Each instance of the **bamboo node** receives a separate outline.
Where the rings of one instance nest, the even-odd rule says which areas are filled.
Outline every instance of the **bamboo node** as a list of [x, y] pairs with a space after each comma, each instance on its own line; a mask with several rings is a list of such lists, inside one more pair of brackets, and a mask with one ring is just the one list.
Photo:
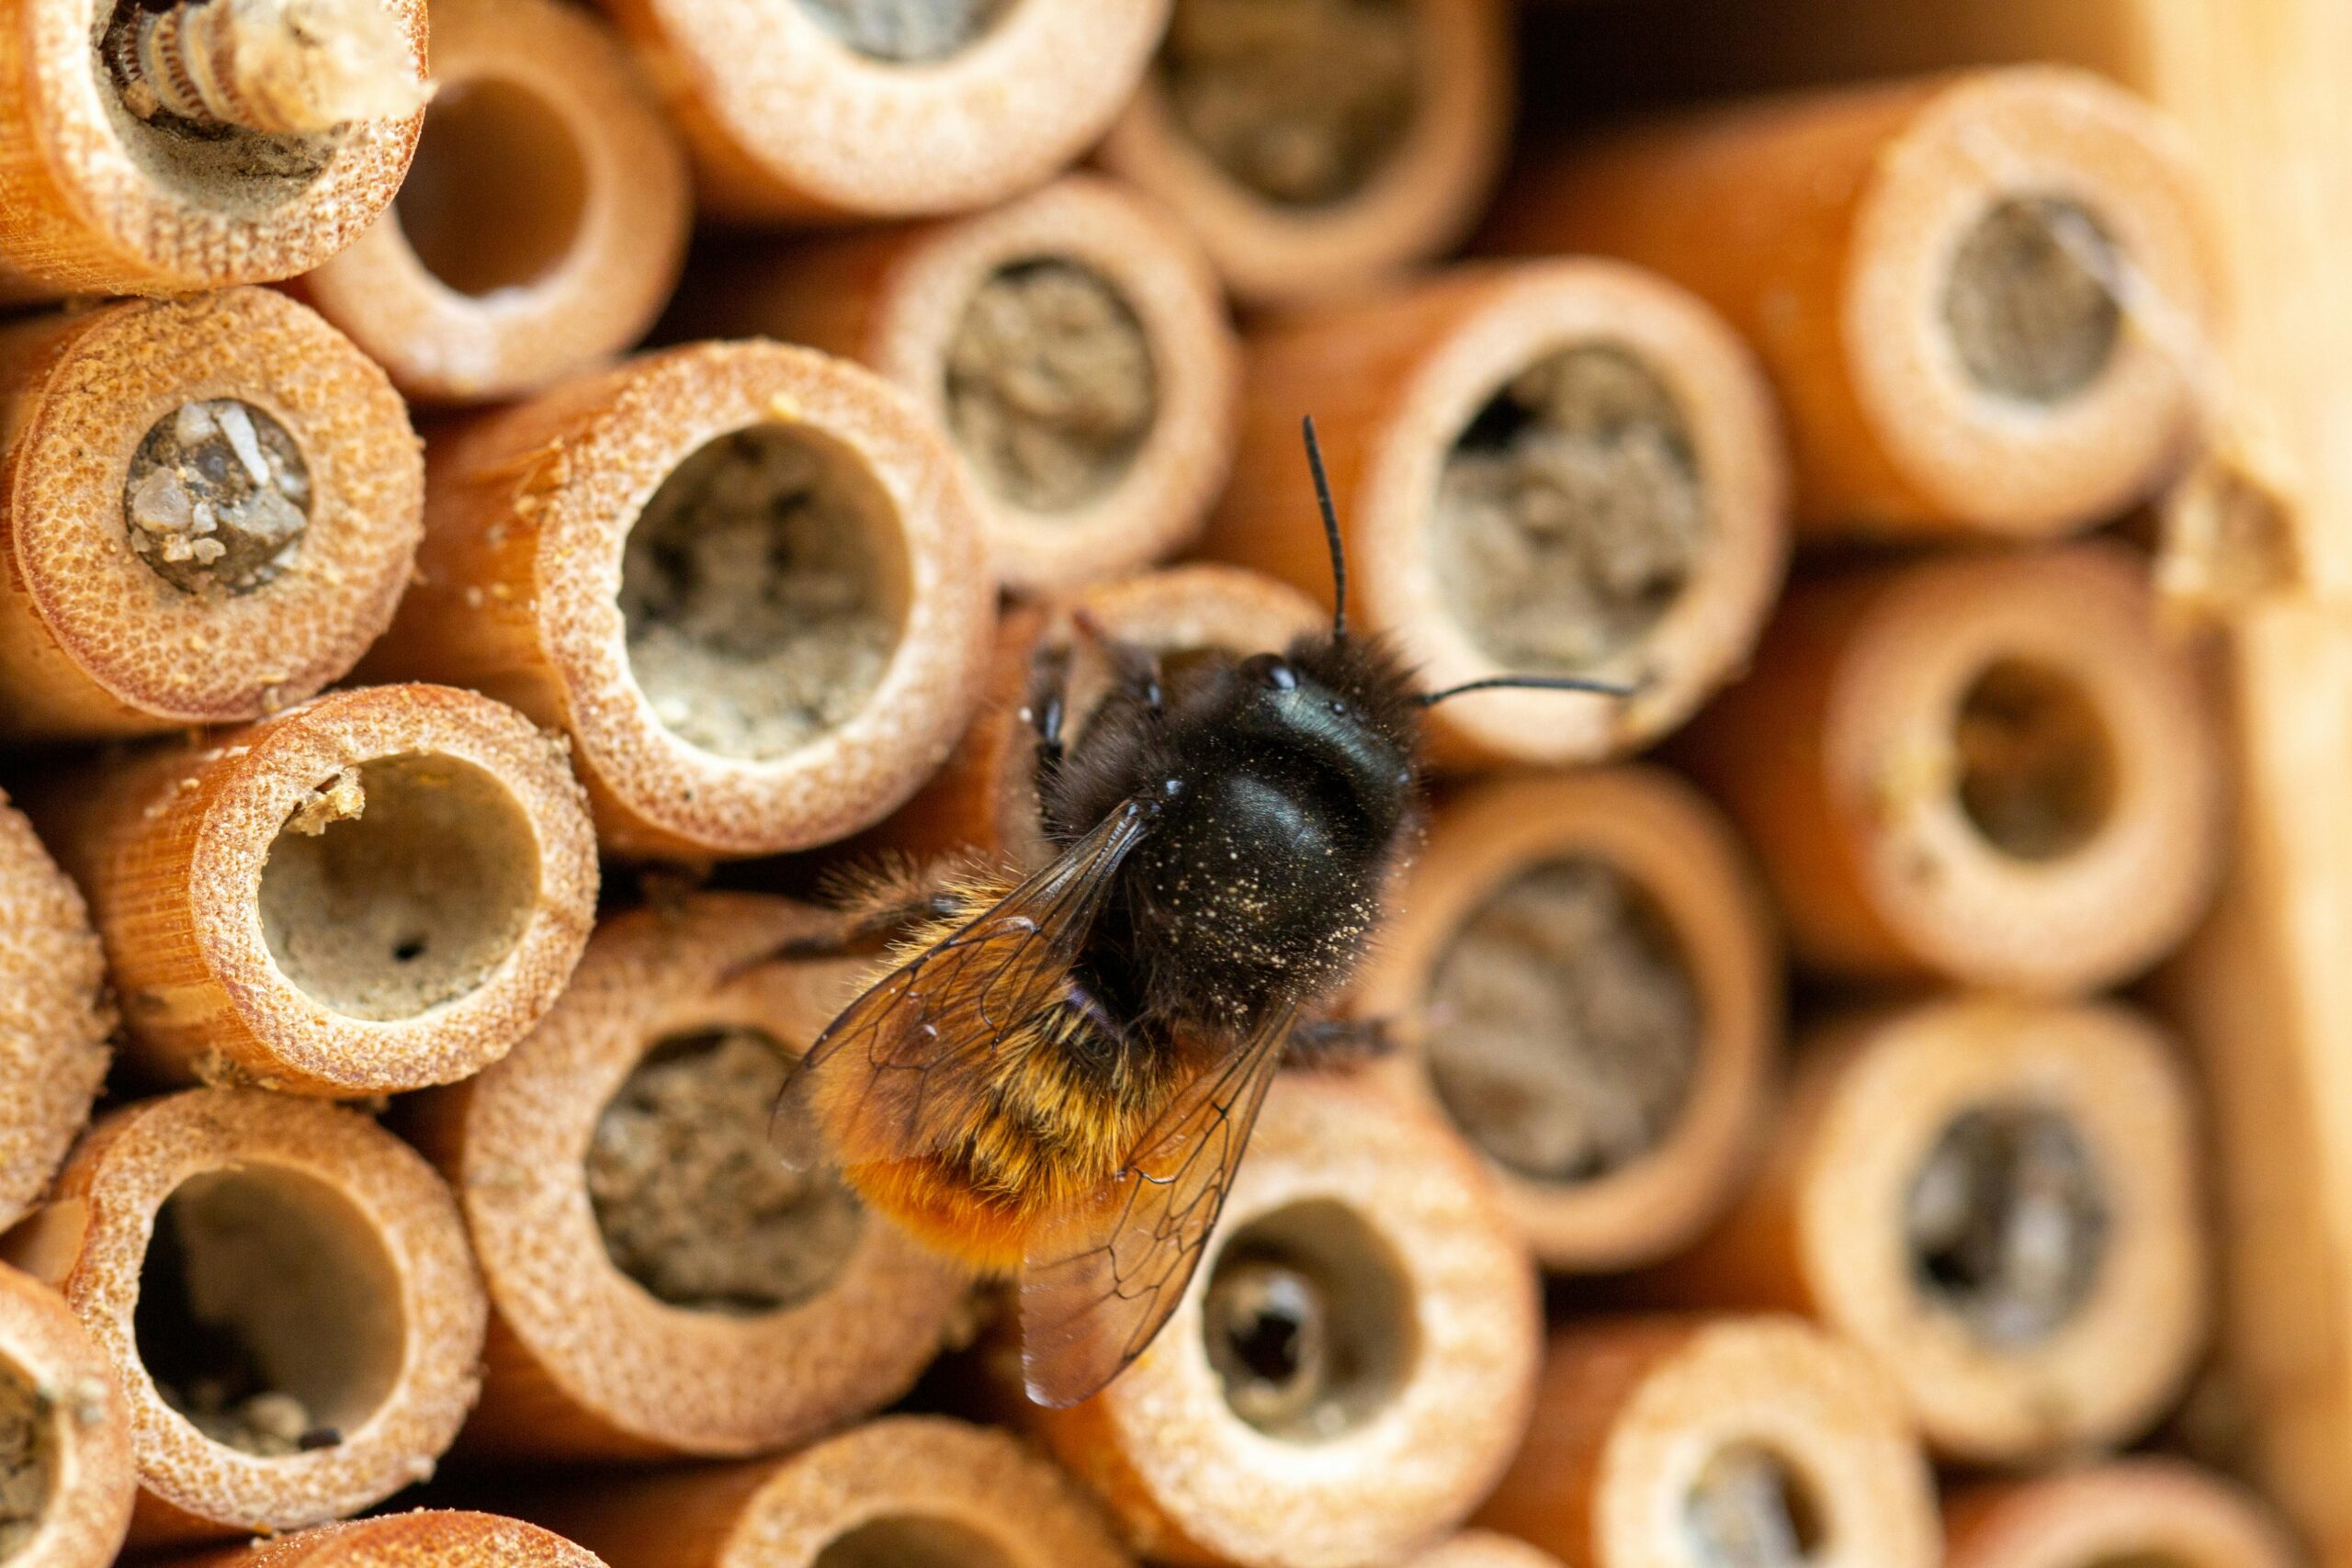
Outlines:
[[125, 3], [109, 28], [104, 48], [125, 107], [143, 121], [168, 115], [199, 128], [234, 128], [267, 134], [312, 134], [355, 122], [407, 118], [424, 106], [430, 89], [413, 73], [401, 25], [376, 0], [184, 0], [162, 11]]

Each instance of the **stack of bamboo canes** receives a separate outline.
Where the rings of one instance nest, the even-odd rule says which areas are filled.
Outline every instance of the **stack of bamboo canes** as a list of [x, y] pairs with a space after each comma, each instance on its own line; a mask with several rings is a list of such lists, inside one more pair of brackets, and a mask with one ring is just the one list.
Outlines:
[[[2230, 237], [2180, 128], [1995, 5], [1924, 73], [1590, 120], [1552, 96], [1550, 46], [1674, 28], [1667, 0], [1547, 9], [1485, 0], [0, 0], [0, 1568], [413, 1562], [734, 1568], [1172, 1563], [1454, 1568], [2286, 1568], [2299, 1547], [2241, 1470], [2280, 1450], [2211, 1433], [2217, 1258], [2206, 1080], [2132, 988], [2190, 939], [2231, 868], [2232, 734], [2214, 707], [2195, 624], [2287, 570], [2226, 376]], [[1317, 419], [1351, 565], [1349, 615], [1438, 688], [1517, 672], [1623, 683], [1630, 694], [1482, 691], [1431, 711], [1431, 794], [1368, 960], [1336, 1009], [1390, 1042], [1379, 1061], [1278, 1077], [1190, 1293], [1131, 1369], [1071, 1409], [1029, 1404], [1001, 1294], [775, 1148], [791, 1066], [872, 976], [870, 960], [796, 954], [834, 925], [808, 891], [877, 856], [1044, 860], [1033, 671], [1066, 669], [1072, 754], [1132, 647], [1163, 664], [1279, 649], [1327, 624], [1332, 584], [1295, 433]], [[2226, 1032], [2199, 984], [2223, 930], [2172, 968], [2170, 1017]], [[1738, 0], [1789, 24], [1818, 53], [1834, 0]]]

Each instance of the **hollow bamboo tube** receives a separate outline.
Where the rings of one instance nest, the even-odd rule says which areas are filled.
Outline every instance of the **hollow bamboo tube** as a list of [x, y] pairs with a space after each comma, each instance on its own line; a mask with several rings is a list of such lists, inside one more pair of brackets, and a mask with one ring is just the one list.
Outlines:
[[535, 1501], [533, 1514], [597, 1551], [615, 1568], [827, 1568], [837, 1562], [883, 1562], [924, 1568], [985, 1563], [1011, 1568], [1120, 1568], [1128, 1562], [1093, 1506], [1065, 1475], [1003, 1431], [936, 1416], [891, 1416], [854, 1428], [782, 1459], [605, 1480]]
[[518, 1519], [472, 1511], [417, 1509], [412, 1512], [323, 1525], [240, 1547], [209, 1551], [174, 1560], [182, 1568], [605, 1568], [596, 1555], [553, 1533]]
[[842, 1189], [762, 1178], [775, 1162], [771, 1121], [786, 1067], [857, 991], [867, 960], [751, 964], [785, 943], [827, 930], [839, 917], [784, 899], [714, 893], [671, 909], [619, 915], [599, 928], [569, 988], [540, 1025], [501, 1061], [420, 1105], [418, 1137], [458, 1190], [493, 1307], [484, 1394], [465, 1442], [505, 1456], [625, 1457], [672, 1452], [737, 1456], [795, 1445], [897, 1399], [938, 1350], [965, 1293], [961, 1273], [858, 1212]]
[[1492, 1531], [1465, 1529], [1431, 1549], [1408, 1560], [1403, 1568], [1562, 1568], [1559, 1560], [1527, 1542]]
[[1784, 598], [1748, 677], [1717, 702], [1682, 741], [1679, 756], [1726, 807], [1766, 869], [1799, 963], [1842, 975], [1951, 979], [2056, 994], [2104, 987], [2147, 966], [2185, 935], [2208, 899], [2219, 870], [2222, 826], [2218, 739], [2184, 650], [2161, 636], [2144, 569], [2119, 547], [2095, 544], [1933, 558], [1807, 579]]
[[9, 1087], [0, 1097], [0, 1230], [12, 1224], [35, 1203], [86, 1121], [107, 1071], [115, 1014], [107, 998], [103, 954], [80, 892], [51, 859], [24, 817], [0, 795], [0, 1080]]
[[1521, 254], [1570, 250], [1622, 256], [1677, 279], [1730, 318], [1766, 359], [1790, 420], [1798, 525], [1807, 534], [2054, 536], [2121, 511], [2156, 488], [2188, 452], [2209, 378], [2222, 285], [2220, 238], [2183, 141], [2169, 123], [2132, 96], [2085, 71], [2030, 65], [1767, 101], [1631, 133], [1533, 165], [1498, 205], [1487, 248]]
[[1903, 1389], [1932, 1446], [1956, 1461], [2012, 1463], [2110, 1445], [2141, 1432], [2181, 1387], [2210, 1320], [2190, 1095], [2169, 1042], [2140, 1016], [2112, 1004], [2059, 1004], [1988, 997], [1957, 997], [1851, 1016], [1824, 1027], [1797, 1049], [1789, 1100], [1755, 1183], [1713, 1233], [1644, 1284], [1662, 1302], [1804, 1311], [1881, 1358]]
[[1351, 292], [1451, 248], [1475, 223], [1502, 164], [1512, 114], [1511, 17], [1507, 0], [1398, 0], [1389, 5], [1236, 7], [1223, 0], [1179, 0], [1159, 61], [1098, 151], [1107, 169], [1163, 201], [1196, 233], [1235, 296], [1250, 303], [1294, 302]]
[[[1282, 649], [1295, 638], [1325, 627], [1328, 615], [1292, 587], [1254, 573], [1216, 563], [1192, 563], [1102, 583], [1038, 604], [1016, 606], [1001, 620], [973, 720], [941, 769], [876, 834], [888, 847], [922, 856], [972, 847], [1013, 864], [1040, 864], [1052, 852], [1040, 823], [1035, 762], [1037, 728], [1027, 713], [1041, 658], [1066, 655], [1069, 662], [1065, 740], [1076, 751], [1090, 715], [1109, 690], [1113, 675], [1101, 644], [1105, 638], [1141, 647], [1175, 664], [1186, 654], [1214, 649], [1241, 655]], [[1081, 634], [1080, 618], [1099, 628], [1101, 638]]]
[[379, 362], [409, 398], [433, 401], [477, 401], [519, 397], [603, 364], [641, 339], [678, 281], [691, 219], [688, 174], [680, 144], [625, 48], [591, 17], [550, 0], [435, 0], [432, 48], [436, 91], [410, 174], [394, 206], [351, 245], [299, 281], [300, 294]]
[[15, 1262], [58, 1287], [100, 1349], [129, 1404], [140, 1483], [130, 1538], [139, 1546], [297, 1529], [356, 1512], [432, 1473], [476, 1394], [486, 1307], [455, 1201], [424, 1159], [362, 1115], [341, 1107], [241, 1089], [202, 1089], [132, 1103], [104, 1116], [71, 1156], [50, 1202], [9, 1237]]
[[[1188, 1296], [1145, 1353], [1100, 1395], [1062, 1411], [1019, 1404], [1018, 1416], [1109, 1508], [1137, 1554], [1156, 1562], [1310, 1568], [1390, 1559], [1458, 1526], [1508, 1464], [1524, 1428], [1540, 1353], [1541, 1317], [1531, 1262], [1470, 1154], [1443, 1128], [1373, 1085], [1333, 1075], [1291, 1075], [1275, 1080]], [[1268, 1335], [1318, 1348], [1271, 1370], [1244, 1348]]]
[[1457, 269], [1389, 297], [1272, 319], [1247, 335], [1244, 414], [1233, 479], [1207, 529], [1205, 552], [1279, 577], [1329, 601], [1330, 568], [1300, 450], [1299, 417], [1315, 415], [1348, 546], [1352, 615], [1390, 637], [1432, 688], [1507, 673], [1580, 674], [1637, 682], [1632, 698], [1519, 690], [1475, 694], [1432, 711], [1431, 740], [1441, 760], [1564, 763], [1626, 753], [1671, 728], [1743, 663], [1780, 585], [1787, 551], [1778, 431], [1764, 382], [1746, 351], [1710, 310], [1668, 284], [1610, 262], [1563, 261]]
[[1758, 1134], [1780, 1048], [1781, 980], [1771, 919], [1729, 828], [1703, 798], [1667, 773], [1631, 767], [1489, 782], [1439, 799], [1422, 845], [1391, 899], [1392, 915], [1349, 1003], [1357, 1015], [1387, 1021], [1399, 1050], [1385, 1071], [1481, 1149], [1510, 1213], [1541, 1264], [1557, 1270], [1613, 1270], [1653, 1260], [1685, 1247], [1730, 1199]]
[[605, 0], [620, 28], [642, 51], [694, 156], [700, 209], [729, 220], [854, 219], [939, 214], [985, 207], [1039, 185], [1097, 140], [1135, 89], [1163, 25], [1168, 0], [1035, 0], [932, 7], [942, 18], [973, 23], [924, 38], [919, 26], [892, 36], [888, 8], [854, 0], [795, 0], [795, 4], [742, 7], [705, 0]]
[[1546, 1357], [1529, 1440], [1478, 1517], [1480, 1523], [1531, 1540], [1568, 1562], [1603, 1568], [1711, 1568], [1726, 1562], [1802, 1561], [1826, 1568], [1933, 1568], [1940, 1557], [1931, 1477], [1902, 1404], [1871, 1359], [1837, 1339], [1794, 1319], [1766, 1315], [1596, 1319], [1555, 1334]]
[[[420, 0], [365, 0], [364, 4], [262, 0], [194, 17], [188, 5], [171, 8], [172, 22], [188, 21], [155, 56], [116, 45], [134, 31], [110, 0], [11, 0], [0, 16], [0, 303], [84, 294], [170, 294], [284, 279], [316, 265], [355, 239], [392, 198], [407, 167], [423, 115], [426, 9]], [[200, 77], [209, 106], [179, 102], [177, 89]], [[164, 111], [143, 119], [136, 110], [161, 87]], [[137, 70], [149, 61], [163, 66], [160, 79]]]
[[624, 854], [715, 857], [781, 852], [838, 839], [887, 815], [941, 761], [967, 715], [996, 604], [967, 483], [944, 439], [903, 394], [861, 368], [801, 348], [751, 343], [696, 345], [639, 357], [454, 431], [429, 454], [433, 479], [418, 577], [362, 671], [370, 679], [426, 678], [481, 688], [568, 735], [606, 849]]
[[270, 289], [244, 288], [185, 300], [130, 302], [20, 321], [0, 336], [0, 735], [11, 739], [92, 739], [253, 718], [307, 697], [345, 674], [390, 620], [422, 533], [423, 463], [404, 407], [379, 369], [313, 312]]
[[103, 1568], [115, 1560], [130, 1522], [136, 1483], [129, 1411], [109, 1363], [57, 1292], [19, 1270], [0, 1265], [0, 1438], [6, 1445], [5, 1489], [0, 1489], [0, 1540], [14, 1568]]
[[1216, 276], [1190, 235], [1151, 204], [1102, 178], [1077, 175], [983, 214], [744, 254], [695, 275], [681, 311], [697, 336], [771, 335], [855, 359], [902, 388], [950, 434], [971, 470], [998, 577], [1012, 591], [1059, 590], [1143, 568], [1192, 542], [1229, 468], [1238, 389], [1238, 352]]
[[58, 854], [89, 897], [125, 1017], [127, 1060], [154, 1080], [247, 1084], [304, 1095], [353, 1096], [401, 1090], [463, 1077], [494, 1060], [539, 1019], [561, 989], [589, 933], [598, 885], [593, 832], [560, 748], [512, 711], [469, 692], [413, 685], [343, 690], [245, 728], [160, 746], [115, 764], [45, 780], [32, 807]]
[[2136, 1459], [2103, 1464], [2034, 1479], [1984, 1482], [1962, 1486], [1948, 1498], [1945, 1510], [1949, 1568], [2094, 1568], [2119, 1563], [2163, 1563], [2168, 1568], [2293, 1568], [2303, 1557], [2267, 1507], [2238, 1484], [2191, 1465], [2164, 1459]]

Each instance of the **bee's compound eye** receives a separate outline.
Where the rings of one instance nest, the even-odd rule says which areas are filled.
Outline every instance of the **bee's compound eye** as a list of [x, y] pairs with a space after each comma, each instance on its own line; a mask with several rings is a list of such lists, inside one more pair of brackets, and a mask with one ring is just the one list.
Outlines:
[[1295, 671], [1279, 656], [1272, 654], [1258, 654], [1244, 661], [1242, 669], [1245, 675], [1278, 690], [1288, 691], [1297, 687], [1298, 678]]

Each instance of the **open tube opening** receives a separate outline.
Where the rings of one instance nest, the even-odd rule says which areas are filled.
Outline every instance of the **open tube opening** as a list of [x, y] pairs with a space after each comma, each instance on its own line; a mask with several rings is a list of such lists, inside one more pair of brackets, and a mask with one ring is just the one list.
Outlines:
[[802, 9], [854, 52], [876, 61], [902, 64], [933, 63], [951, 58], [979, 41], [1018, 4], [1018, 0], [798, 0]]
[[1964, 371], [1979, 389], [1995, 396], [2044, 407], [2082, 394], [2099, 378], [2112, 360], [2121, 334], [2120, 264], [2113, 241], [2092, 211], [2074, 200], [2051, 195], [2010, 197], [1991, 207], [1960, 239], [1946, 282], [1943, 312], [1947, 332]]
[[900, 634], [907, 570], [895, 506], [878, 480], [851, 449], [806, 426], [768, 423], [721, 435], [690, 455], [657, 488], [628, 537], [620, 592], [631, 671], [661, 723], [689, 744], [721, 756], [755, 761], [782, 757], [854, 716], [880, 682]]
[[1500, 388], [1459, 436], [1446, 459], [1430, 517], [1430, 556], [1449, 613], [1472, 641], [1500, 666], [1516, 671], [1567, 674], [1591, 672], [1633, 648], [1666, 615], [1695, 576], [1711, 532], [1705, 488], [1686, 416], [1667, 385], [1635, 354], [1610, 344], [1584, 344], [1543, 354]]
[[888, 1515], [858, 1525], [826, 1544], [813, 1560], [812, 1568], [1015, 1568], [1015, 1559], [1000, 1542], [956, 1520], [913, 1515]]
[[280, 1457], [336, 1444], [370, 1419], [396, 1384], [405, 1353], [401, 1278], [368, 1216], [343, 1194], [312, 1178], [282, 1168], [253, 1165], [191, 1176], [159, 1207], [141, 1269], [133, 1326], [141, 1359], [163, 1400], [214, 1440], [254, 1455]]
[[123, 522], [131, 550], [155, 574], [184, 592], [240, 594], [256, 589], [277, 576], [298, 555], [310, 518], [313, 493], [308, 465], [291, 434], [267, 412], [240, 399], [187, 401], [149, 427], [126, 468], [122, 495]]
[[2098, 836], [2113, 811], [2119, 770], [2109, 729], [2096, 705], [2077, 681], [2059, 670], [2026, 660], [2003, 659], [1990, 663], [1962, 694], [1955, 722], [1955, 744], [1959, 758], [1958, 798], [1969, 820], [1988, 843], [2003, 854], [2027, 862], [2051, 862], [2076, 852]]
[[420, 753], [377, 759], [339, 773], [303, 798], [273, 841], [260, 878], [259, 909], [265, 939], [280, 973], [304, 994], [345, 1017], [373, 1021], [406, 1020], [463, 997], [481, 986], [514, 949], [528, 925], [538, 894], [538, 845], [528, 814], [503, 784], [484, 770], [449, 757]]
[[827, 1168], [796, 1167], [778, 1154], [772, 1126], [789, 1071], [788, 1057], [775, 1041], [752, 1030], [729, 1029], [674, 1036], [662, 1042], [642, 1058], [599, 1115], [586, 1157], [586, 1179], [603, 1242], [615, 1266], [662, 1302], [695, 1310], [749, 1314], [793, 1306], [819, 1295], [837, 1277], [858, 1245], [863, 1213], [850, 1190]]
[[40, 1529], [54, 1497], [59, 1446], [55, 1396], [43, 1391], [38, 1380], [12, 1362], [0, 1359], [0, 1562], [6, 1562], [23, 1549]]
[[1331, 1200], [1312, 1200], [1285, 1206], [1249, 1223], [1226, 1242], [1214, 1264], [1204, 1301], [1203, 1327], [1210, 1361], [1233, 1413], [1267, 1436], [1301, 1442], [1334, 1439], [1369, 1421], [1406, 1380], [1417, 1347], [1411, 1303], [1403, 1270], [1385, 1243], [1355, 1212]]
[[1310, 209], [1344, 202], [1372, 185], [1395, 159], [1420, 110], [1422, 28], [1414, 0], [1177, 0], [1157, 67], [1175, 127], [1228, 177], [1272, 203]]
[[478, 298], [531, 286], [556, 270], [576, 247], [588, 203], [588, 168], [571, 129], [548, 103], [528, 86], [501, 78], [448, 83], [434, 96], [412, 163], [393, 205], [401, 232], [419, 262], [439, 281], [458, 293]]
[[1694, 1561], [1703, 1568], [1802, 1568], [1824, 1560], [1827, 1540], [1825, 1509], [1801, 1468], [1768, 1447], [1751, 1442], [1725, 1446], [1712, 1455], [1693, 1481], [1684, 1501], [1683, 1522]]
[[1422, 1022], [1428, 1070], [1434, 1090], [1457, 1127], [1492, 1159], [1521, 1176], [1563, 1183], [1591, 1179], [1640, 1159], [1665, 1140], [1684, 1111], [1696, 1075], [1703, 1030], [1703, 1006], [1679, 943], [1656, 903], [1619, 868], [1589, 856], [1566, 856], [1527, 868], [1489, 896], [1463, 922], [1432, 970]]
[[1026, 510], [1048, 514], [1070, 510], [1113, 488], [1129, 469], [1153, 423], [1158, 396], [1149, 340], [1128, 301], [1113, 283], [1091, 267], [1062, 258], [1041, 258], [1000, 267], [973, 293], [945, 355], [947, 422], [960, 449], [989, 490]]
[[2015, 1347], [2037, 1343], [2065, 1325], [2091, 1294], [2110, 1238], [2111, 1219], [2106, 1185], [2078, 1127], [2062, 1111], [2030, 1105], [1995, 1105], [1969, 1109], [1951, 1120], [1914, 1175], [1905, 1199], [1904, 1220], [1912, 1275], [1920, 1292], [1990, 1346]]

